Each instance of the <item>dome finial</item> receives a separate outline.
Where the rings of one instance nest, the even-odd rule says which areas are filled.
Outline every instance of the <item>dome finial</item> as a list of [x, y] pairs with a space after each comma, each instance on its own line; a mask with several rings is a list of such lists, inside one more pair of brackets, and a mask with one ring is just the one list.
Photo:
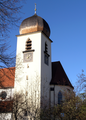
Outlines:
[[35, 5], [35, 15], [36, 13], [36, 9], [37, 11], [36, 6], [36, 2]]

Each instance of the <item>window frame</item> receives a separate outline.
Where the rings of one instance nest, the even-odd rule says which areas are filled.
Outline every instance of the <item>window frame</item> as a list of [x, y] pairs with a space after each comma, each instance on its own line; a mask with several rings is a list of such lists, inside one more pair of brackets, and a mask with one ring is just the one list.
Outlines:
[[62, 101], [62, 92], [60, 90], [58, 93], [58, 104], [60, 105]]

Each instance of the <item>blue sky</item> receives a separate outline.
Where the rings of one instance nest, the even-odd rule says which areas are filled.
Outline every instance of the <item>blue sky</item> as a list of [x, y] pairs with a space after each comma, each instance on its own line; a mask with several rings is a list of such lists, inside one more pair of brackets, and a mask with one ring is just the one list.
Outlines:
[[[68, 77], [73, 85], [75, 86], [78, 78], [77, 77], [78, 74], [81, 73], [82, 68], [83, 69], [85, 74], [86, 74], [86, 0], [26, 0], [23, 4], [23, 6], [19, 15], [21, 18], [18, 24], [20, 27], [21, 22], [26, 18], [31, 16], [34, 15], [35, 2], [37, 5], [37, 15], [45, 19], [49, 25], [51, 30], [51, 32], [50, 39], [53, 41], [52, 46], [52, 61], [60, 61]], [[19, 27], [13, 27], [10, 32], [10, 39], [9, 37], [11, 47], [10, 50], [16, 54], [16, 45], [17, 39], [15, 35], [18, 35], [19, 33]]]

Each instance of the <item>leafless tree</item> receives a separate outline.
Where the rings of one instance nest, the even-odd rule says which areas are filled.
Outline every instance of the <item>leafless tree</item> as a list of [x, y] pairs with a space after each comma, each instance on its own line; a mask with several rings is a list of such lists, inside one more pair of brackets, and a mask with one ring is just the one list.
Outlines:
[[[13, 26], [17, 26], [17, 24], [20, 19], [20, 10], [22, 6], [22, 0], [0, 0], [0, 88], [2, 84], [1, 81], [5, 82], [3, 81], [5, 80], [1, 80], [4, 78], [1, 78], [5, 76], [9, 78], [10, 76], [9, 77], [8, 73], [6, 73], [5, 69], [1, 69], [3, 68], [7, 68], [14, 67], [15, 65], [15, 58], [16, 58], [13, 52], [10, 52], [9, 49], [10, 46], [9, 45], [8, 39], [10, 35], [10, 33], [9, 35], [11, 29]], [[10, 74], [12, 74], [13, 75], [10, 69], [9, 68]]]
[[13, 25], [14, 27], [14, 25], [17, 26], [17, 24], [20, 19], [19, 15], [20, 13], [20, 9], [22, 6], [22, 0], [0, 0], [0, 68], [6, 67], [10, 67], [11, 65], [11, 67], [15, 65], [15, 59], [14, 54], [7, 51], [9, 47], [8, 40], [9, 33]]
[[34, 100], [31, 101], [31, 100], [27, 98], [28, 97], [24, 95], [26, 94], [18, 94], [14, 96], [13, 99], [13, 120], [21, 120], [19, 119], [23, 120], [28, 119], [26, 120], [30, 119], [39, 120], [40, 116], [40, 108], [39, 107], [34, 104], [36, 103], [33, 103]]
[[78, 82], [77, 85], [78, 83], [77, 88], [79, 91], [79, 92], [84, 91], [86, 94], [86, 75], [84, 74], [84, 70], [82, 70], [82, 73], [78, 75]]
[[20, 18], [18, 17], [19, 15], [18, 14], [21, 7], [20, 3], [21, 5], [21, 0], [0, 0], [0, 38], [2, 35], [2, 37], [6, 35], [8, 33], [12, 26], [10, 25], [16, 25], [16, 24]]

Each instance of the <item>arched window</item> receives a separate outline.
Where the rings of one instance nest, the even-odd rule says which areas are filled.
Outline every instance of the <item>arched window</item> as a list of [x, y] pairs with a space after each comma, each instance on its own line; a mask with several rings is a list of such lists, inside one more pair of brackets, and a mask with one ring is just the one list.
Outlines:
[[31, 50], [32, 48], [32, 42], [29, 38], [26, 42], [26, 50]]
[[58, 104], [61, 104], [62, 100], [62, 95], [61, 91], [59, 91], [58, 96]]

